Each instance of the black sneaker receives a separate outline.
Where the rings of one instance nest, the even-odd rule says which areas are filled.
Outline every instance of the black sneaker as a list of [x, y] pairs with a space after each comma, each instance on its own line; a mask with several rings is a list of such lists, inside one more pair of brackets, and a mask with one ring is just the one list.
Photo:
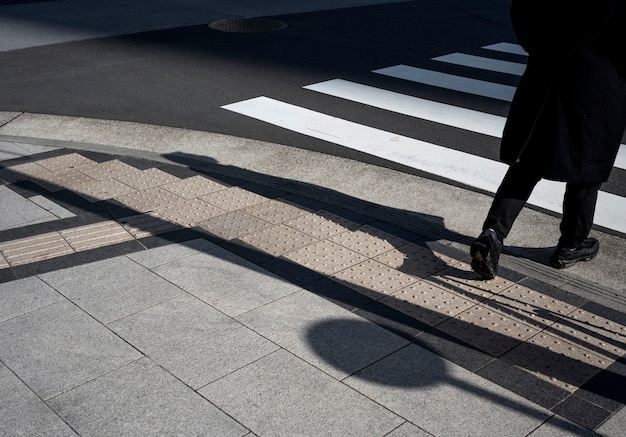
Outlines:
[[580, 247], [557, 247], [550, 260], [550, 266], [560, 269], [571, 267], [579, 261], [588, 261], [594, 258], [597, 254], [599, 250], [599, 241], [594, 238], [589, 238], [584, 240]]
[[490, 228], [485, 230], [472, 244], [470, 250], [470, 254], [472, 258], [471, 265], [472, 269], [486, 279], [492, 279], [497, 276], [499, 259], [503, 244], [499, 241], [496, 232]]

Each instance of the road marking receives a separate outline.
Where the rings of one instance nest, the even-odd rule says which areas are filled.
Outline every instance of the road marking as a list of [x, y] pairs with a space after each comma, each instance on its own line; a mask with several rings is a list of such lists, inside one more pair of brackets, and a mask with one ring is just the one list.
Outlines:
[[516, 87], [485, 81], [449, 74], [403, 65], [394, 66], [372, 71], [375, 73], [419, 83], [471, 94], [511, 102], [515, 91]]
[[528, 53], [520, 45], [509, 43], [504, 42], [490, 45], [482, 47], [484, 49], [506, 53], [519, 55], [528, 56]]
[[[293, 131], [398, 163], [461, 183], [491, 192], [495, 192], [507, 170], [507, 165], [499, 162], [366, 126], [265, 97], [259, 97], [223, 106], [225, 109]], [[626, 214], [626, 198], [602, 192], [599, 196], [596, 211], [596, 224], [626, 234], [626, 223], [623, 219]], [[528, 203], [558, 213], [562, 212], [562, 200], [565, 188], [565, 183], [542, 180], [535, 189]]]
[[500, 60], [496, 59], [460, 53], [455, 53], [433, 58], [433, 60], [469, 67], [520, 76], [525, 72], [526, 64]]

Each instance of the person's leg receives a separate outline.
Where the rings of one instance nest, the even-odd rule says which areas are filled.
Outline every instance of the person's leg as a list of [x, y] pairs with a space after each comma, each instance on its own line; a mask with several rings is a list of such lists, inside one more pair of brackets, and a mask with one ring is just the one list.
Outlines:
[[534, 188], [541, 178], [534, 170], [532, 166], [519, 162], [510, 166], [495, 196], [483, 226], [483, 232], [473, 243], [470, 249], [470, 254], [472, 258], [471, 266], [473, 270], [485, 278], [490, 279], [494, 278], [497, 274], [500, 253], [502, 249], [502, 242], [508, 235], [514, 222], [529, 198]]
[[585, 261], [593, 259], [599, 251], [599, 243], [597, 239], [588, 237], [592, 227], [598, 193], [601, 184], [567, 184], [563, 207], [563, 216], [560, 226], [561, 235], [556, 249], [550, 260], [552, 266], [558, 268], [570, 267], [580, 261]]

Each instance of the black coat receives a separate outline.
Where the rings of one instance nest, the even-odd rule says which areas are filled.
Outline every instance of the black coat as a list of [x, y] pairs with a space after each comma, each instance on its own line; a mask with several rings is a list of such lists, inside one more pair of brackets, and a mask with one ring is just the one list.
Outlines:
[[613, 167], [626, 125], [626, 40], [624, 35], [626, 27], [626, 0], [512, 0], [511, 19], [519, 42], [529, 53], [527, 68], [519, 84], [510, 109], [501, 144], [501, 159], [510, 164], [518, 160], [531, 161], [543, 178], [576, 183], [599, 183], [607, 180]]

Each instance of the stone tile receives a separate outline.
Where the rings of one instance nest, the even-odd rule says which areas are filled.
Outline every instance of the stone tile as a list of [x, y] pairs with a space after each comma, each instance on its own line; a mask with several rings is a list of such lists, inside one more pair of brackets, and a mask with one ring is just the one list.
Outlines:
[[224, 210], [199, 199], [180, 199], [182, 200], [167, 205], [163, 207], [159, 207], [155, 208], [159, 216], [164, 220], [176, 223], [182, 226], [191, 227], [210, 218], [224, 213]]
[[0, 230], [4, 230], [58, 219], [59, 218], [34, 203], [26, 199], [5, 186], [0, 186], [0, 203], [3, 209], [2, 214], [0, 214]]
[[365, 256], [357, 253], [331, 241], [321, 241], [321, 242], [307, 246], [284, 255], [284, 258], [294, 262], [302, 266], [323, 274], [330, 275], [355, 265], [366, 260]]
[[281, 200], [273, 199], [245, 208], [245, 212], [249, 214], [274, 224], [278, 224], [289, 221], [309, 213], [310, 210], [302, 207], [296, 206]]
[[385, 437], [432, 437], [432, 435], [422, 430], [416, 426], [408, 422], [406, 422], [395, 430], [390, 433]]
[[64, 300], [62, 296], [38, 278], [36, 276], [7, 283], [0, 284], [0, 322], [13, 318], [45, 306]]
[[94, 162], [77, 166], [77, 170], [82, 172], [99, 181], [111, 180], [115, 178], [124, 176], [129, 177], [133, 175], [138, 176], [142, 171], [130, 165], [118, 160], [110, 160], [99, 163]]
[[125, 257], [118, 257], [44, 274], [40, 276], [44, 281], [102, 323], [106, 324], [183, 294], [180, 289], [129, 259]]
[[177, 261], [156, 267], [153, 271], [174, 284], [230, 316], [235, 316], [251, 310], [297, 291], [299, 287], [295, 286], [264, 270], [256, 265], [237, 256], [226, 250], [219, 248], [208, 253], [197, 254]]
[[144, 213], [146, 214], [133, 215], [119, 219], [119, 222], [134, 238], [139, 239], [153, 236], [185, 228], [180, 224], [168, 221], [163, 218], [157, 213]]
[[52, 192], [64, 189], [74, 190], [83, 185], [95, 182], [96, 180], [84, 174], [74, 170], [65, 170], [63, 171], [56, 171], [37, 181], [38, 184]]
[[394, 249], [407, 243], [407, 241], [392, 234], [383, 231], [371, 225], [364, 225], [354, 230], [338, 234], [328, 239], [358, 253], [371, 258]]
[[195, 255], [202, 252], [206, 252], [217, 249], [216, 245], [204, 239], [196, 239], [176, 244], [169, 244], [164, 246], [130, 254], [128, 257], [143, 266], [149, 269], [175, 261], [181, 260], [187, 257]]
[[2, 269], [9, 268], [9, 264], [8, 262], [2, 254], [0, 251], [0, 269]]
[[132, 315], [109, 325], [112, 330], [192, 388], [197, 389], [277, 350], [277, 346], [256, 333], [192, 296], [187, 295], [147, 309], [139, 313]]
[[526, 436], [551, 416], [550, 412], [488, 381], [469, 371], [448, 362], [418, 346], [409, 346], [348, 378], [344, 382], [374, 401], [416, 424], [429, 433], [436, 436]]
[[0, 359], [39, 396], [45, 400], [107, 373], [140, 357], [139, 353], [85, 313], [69, 302], [63, 301], [36, 310], [4, 322], [0, 323]]
[[315, 237], [321, 239], [332, 237], [336, 235], [356, 229], [360, 224], [334, 213], [322, 210], [311, 213], [305, 214], [293, 219], [287, 220], [285, 224], [307, 234]]
[[624, 429], [626, 429], [626, 408], [623, 408], [603, 424], [597, 429], [597, 433], [605, 437], [623, 437]]
[[317, 296], [305, 291], [301, 291], [237, 317], [240, 322], [302, 359], [338, 379], [342, 379], [406, 345], [408, 341], [401, 338], [372, 323], [365, 320]]
[[126, 435], [141, 436], [164, 435], [200, 435], [243, 436], [247, 430], [148, 359], [142, 359], [87, 383], [50, 400], [49, 404], [81, 435]]
[[20, 180], [33, 179], [37, 181], [39, 180], [43, 180], [52, 175], [52, 172], [35, 162], [29, 162], [21, 164], [15, 165], [2, 170], [2, 178], [11, 182], [15, 182]]
[[465, 342], [495, 357], [501, 356], [539, 332], [538, 330], [532, 327], [482, 305], [477, 305], [438, 325], [437, 329]]
[[587, 350], [573, 343], [567, 342], [557, 337], [541, 332], [501, 358], [528, 371], [539, 378], [544, 380], [571, 393], [588, 381], [602, 370], [611, 364], [606, 359]]
[[318, 242], [318, 239], [285, 225], [281, 224], [266, 228], [256, 232], [242, 236], [239, 240], [256, 249], [274, 256], [280, 256], [313, 244]]
[[58, 218], [62, 219], [67, 218], [74, 217], [75, 214], [59, 205], [47, 198], [41, 195], [38, 195], [27, 198], [29, 200]]
[[226, 189], [227, 186], [216, 181], [212, 180], [200, 175], [196, 175], [188, 178], [183, 179], [163, 185], [162, 188], [163, 188], [185, 199], [193, 199], [208, 195], [217, 191]]
[[112, 245], [132, 240], [134, 237], [115, 221], [106, 221], [70, 229], [58, 231], [61, 235], [69, 244], [77, 252], [88, 250], [100, 247]]
[[495, 360], [492, 356], [479, 350], [472, 346], [440, 331], [435, 328], [429, 330], [425, 330], [412, 340], [416, 344], [434, 353], [443, 358], [468, 370], [476, 372]]
[[[597, 437], [597, 434], [587, 429], [581, 427], [573, 423], [558, 416], [554, 416], [547, 421], [547, 422], [543, 424], [536, 430], [531, 433], [528, 437], [569, 437], [573, 436], [582, 437]], [[602, 433], [601, 435], [611, 435]]]
[[375, 257], [374, 259], [404, 273], [421, 278], [427, 277], [443, 270], [449, 267], [450, 263], [442, 259], [434, 253], [428, 248], [415, 243], [408, 243], [392, 249]]
[[402, 424], [404, 420], [362, 395], [285, 351], [278, 351], [201, 389], [200, 393], [213, 403], [243, 424], [257, 435], [337, 435], [344, 436], [385, 435]]
[[239, 238], [245, 235], [259, 232], [275, 225], [241, 211], [232, 211], [209, 219], [198, 224], [198, 228], [224, 240], [231, 240]]
[[69, 245], [58, 232], [54, 232], [32, 237], [20, 239], [0, 244], [0, 250], [6, 259], [12, 266], [16, 266], [41, 261], [74, 253], [73, 249]]
[[555, 413], [587, 429], [595, 429], [608, 419], [613, 413], [573, 394], [553, 409]]
[[179, 180], [178, 178], [157, 168], [150, 168], [137, 173], [125, 174], [121, 174], [116, 177], [117, 180], [138, 190], [144, 190], [174, 182]]
[[34, 154], [46, 152], [54, 149], [50, 147], [34, 145], [30, 144], [18, 143], [6, 141], [0, 141], [0, 161], [14, 159]]
[[268, 198], [239, 187], [232, 187], [215, 192], [199, 198], [227, 211], [233, 211], [243, 209], [264, 202], [268, 201]]
[[476, 305], [476, 301], [466, 299], [457, 294], [449, 292], [430, 283], [422, 281], [419, 281], [381, 300], [382, 303], [398, 310], [430, 326], [434, 326]]
[[95, 162], [77, 153], [69, 153], [54, 157], [38, 160], [37, 164], [51, 171], [56, 172], [69, 169], [73, 169], [80, 166], [92, 164]]
[[178, 202], [182, 198], [159, 187], [153, 187], [144, 190], [138, 191], [117, 197], [116, 200], [139, 213], [152, 211], [159, 207]]
[[371, 298], [376, 300], [380, 299], [386, 295], [392, 294], [416, 282], [416, 278], [391, 268], [376, 261], [370, 259], [341, 271], [332, 275], [333, 279]]
[[0, 390], [3, 394], [0, 398], [0, 409], [2, 416], [0, 423], [0, 435], [22, 435], [26, 436], [31, 435], [56, 437], [61, 436], [77, 436], [70, 427], [61, 419], [40, 399], [12, 373], [4, 366], [0, 366]]

